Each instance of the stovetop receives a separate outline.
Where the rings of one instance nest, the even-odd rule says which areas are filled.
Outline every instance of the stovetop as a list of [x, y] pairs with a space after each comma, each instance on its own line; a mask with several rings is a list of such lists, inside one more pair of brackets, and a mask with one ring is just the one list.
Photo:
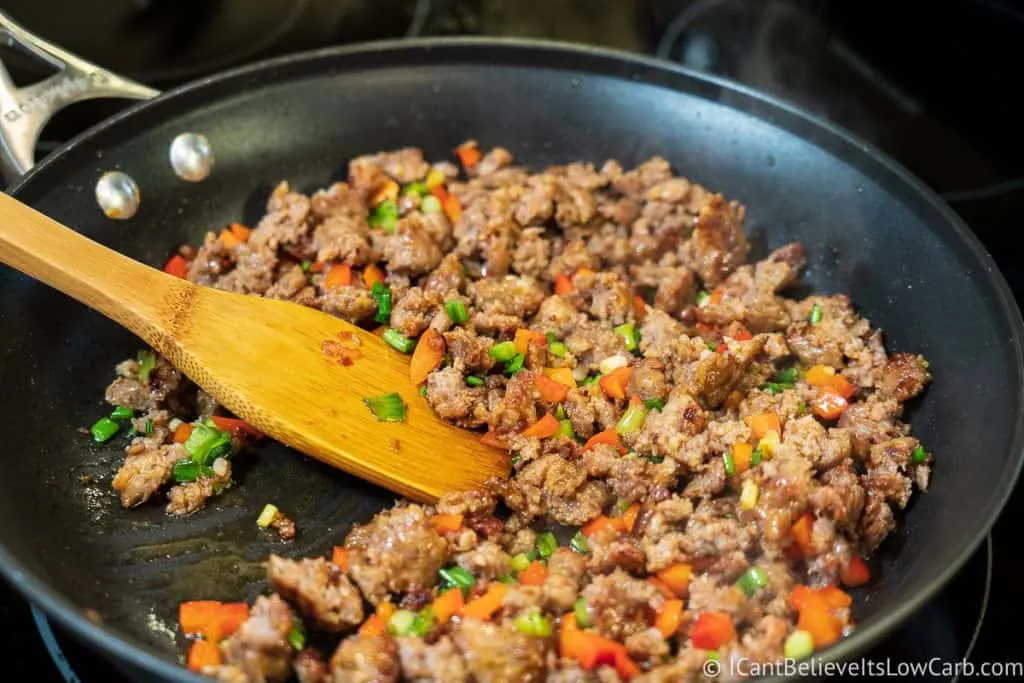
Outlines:
[[[893, 156], [942, 195], [983, 241], [1019, 298], [1024, 294], [1024, 272], [1014, 246], [1017, 221], [1024, 211], [1024, 138], [1014, 126], [1019, 119], [1015, 98], [1007, 96], [1019, 83], [1017, 66], [1024, 61], [1024, 12], [998, 0], [829, 2], [825, 0], [650, 0], [631, 2], [611, 0], [308, 0], [78, 0], [74, 2], [6, 1], [4, 11], [46, 38], [104, 66], [161, 89], [251, 60], [320, 46], [377, 39], [441, 35], [492, 35], [538, 37], [601, 45], [666, 59], [768, 91], [846, 127]], [[869, 656], [874, 659], [992, 662], [1020, 659], [1015, 626], [1018, 584], [1024, 565], [1012, 549], [1016, 521], [1024, 511], [1024, 496], [1019, 487], [989, 539], [943, 592]], [[0, 581], [0, 617], [7, 626], [5, 646], [31, 664], [41, 683], [69, 681], [121, 683], [127, 679], [103, 660], [69, 639]], [[40, 156], [122, 105], [101, 101], [84, 103], [58, 116], [45, 130], [39, 148]], [[31, 67], [26, 64], [15, 80], [32, 78]]]

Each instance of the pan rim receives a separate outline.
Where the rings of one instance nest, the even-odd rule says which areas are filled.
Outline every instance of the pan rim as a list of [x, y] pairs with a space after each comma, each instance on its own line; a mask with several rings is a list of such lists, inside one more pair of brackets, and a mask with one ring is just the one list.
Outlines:
[[[846, 661], [870, 648], [934, 597], [976, 552], [1001, 515], [1024, 468], [1024, 320], [1009, 285], [986, 248], [968, 226], [938, 194], [896, 160], [845, 128], [817, 117], [801, 107], [729, 79], [705, 74], [664, 60], [615, 49], [540, 39], [489, 37], [444, 37], [374, 41], [305, 51], [261, 61], [216, 73], [170, 89], [150, 100], [137, 102], [76, 136], [46, 157], [6, 190], [13, 196], [20, 195], [71, 151], [140, 114], [186, 96], [281, 67], [370, 53], [410, 54], [458, 48], [479, 50], [481, 57], [487, 48], [499, 48], [528, 54], [545, 51], [579, 59], [595, 58], [656, 73], [667, 73], [741, 95], [764, 106], [759, 111], [741, 110], [744, 114], [766, 121], [774, 110], [800, 120], [837, 141], [857, 149], [859, 154], [879, 166], [940, 216], [984, 271], [984, 276], [999, 311], [1011, 331], [1010, 343], [1015, 355], [1018, 408], [1009, 451], [1016, 456], [1011, 475], [972, 539], [921, 591], [815, 657], [818, 662]], [[209, 680], [168, 660], [165, 655], [153, 647], [132, 641], [105, 625], [92, 623], [74, 604], [29, 570], [0, 542], [0, 571], [19, 592], [76, 636], [105, 654], [170, 680], [199, 682]], [[616, 78], [627, 78], [621, 74], [602, 72], [597, 64], [585, 64], [581, 70]], [[655, 87], [680, 89], [658, 82]], [[416, 64], [430, 69], [430, 62]], [[486, 60], [468, 58], [468, 63]], [[280, 81], [296, 80], [287, 76]]]

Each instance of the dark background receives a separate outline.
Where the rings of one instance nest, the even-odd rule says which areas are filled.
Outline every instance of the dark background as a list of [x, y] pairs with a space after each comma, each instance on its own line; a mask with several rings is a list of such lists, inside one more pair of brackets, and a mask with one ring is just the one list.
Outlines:
[[[1024, 139], [1017, 99], [1024, 59], [1024, 10], [1017, 3], [995, 0], [926, 1], [694, 0], [293, 0], [34, 0], [4, 2], [3, 10], [41, 36], [107, 68], [161, 89], [259, 58], [323, 46], [371, 40], [443, 35], [495, 35], [544, 38], [600, 45], [667, 59], [775, 94], [846, 127], [893, 156], [943, 196], [985, 243], [1019, 298], [1024, 289], [1016, 235], [1024, 207]], [[884, 647], [893, 657], [970, 657], [972, 662], [1020, 660], [1015, 618], [1024, 563], [1015, 554], [1016, 520], [1024, 511], [1024, 495], [1016, 495], [992, 535], [992, 563], [984, 548], [942, 595]], [[117, 673], [58, 634], [55, 638], [68, 658], [60, 674], [25, 602], [0, 583], [0, 614], [9, 651], [18, 653], [39, 674], [35, 681], [66, 680], [117, 682]], [[44, 132], [38, 150], [40, 156], [124, 105], [113, 100], [79, 104], [57, 116]], [[45, 69], [2, 47], [3, 60], [19, 85], [46, 74]]]

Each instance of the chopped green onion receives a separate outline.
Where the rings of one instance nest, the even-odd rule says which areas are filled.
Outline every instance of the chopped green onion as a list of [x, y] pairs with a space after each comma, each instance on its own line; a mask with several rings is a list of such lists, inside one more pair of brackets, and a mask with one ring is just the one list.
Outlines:
[[392, 308], [392, 290], [378, 281], [373, 284], [371, 290], [371, 294], [378, 304], [378, 309], [374, 320], [379, 323], [387, 323], [390, 319]]
[[623, 337], [626, 350], [632, 352], [638, 348], [638, 337], [636, 327], [632, 322], [628, 322], [613, 328], [614, 333]]
[[411, 353], [415, 348], [416, 343], [393, 328], [389, 328], [382, 333], [382, 339], [393, 348], [403, 353]]
[[813, 637], [809, 632], [801, 630], [797, 630], [790, 634], [787, 638], [784, 645], [784, 656], [788, 659], [802, 659], [813, 653], [814, 649]]
[[382, 422], [403, 422], [406, 416], [407, 409], [400, 395], [393, 392], [391, 393], [373, 397], [369, 397], [363, 398], [364, 402], [377, 419]]
[[813, 325], [817, 325], [821, 321], [823, 313], [820, 305], [815, 303], [809, 316], [809, 322]]
[[140, 351], [138, 362], [139, 364], [138, 374], [139, 380], [144, 385], [148, 383], [149, 376], [156, 364], [156, 357], [154, 353], [150, 351]]
[[110, 418], [105, 417], [100, 419], [91, 426], [90, 431], [95, 442], [102, 443], [108, 441], [119, 431], [120, 426]]
[[278, 508], [274, 505], [269, 503], [264, 507], [259, 516], [256, 523], [261, 528], [266, 528], [270, 526], [276, 518], [279, 512]]
[[516, 576], [510, 573], [508, 574], [504, 574], [498, 577], [498, 581], [505, 584], [517, 584], [518, 580]]
[[697, 306], [701, 306], [705, 300], [706, 300], [711, 296], [706, 290], [702, 290], [698, 292], [696, 298], [696, 302]]
[[381, 228], [385, 231], [390, 233], [394, 231], [399, 215], [397, 204], [394, 201], [388, 200], [383, 202], [373, 209], [368, 219], [369, 225], [374, 228]]
[[293, 616], [292, 625], [287, 636], [288, 643], [296, 650], [301, 650], [305, 647], [306, 639], [306, 634], [304, 625], [302, 621], [296, 617]]
[[784, 392], [785, 391], [794, 388], [794, 385], [790, 383], [769, 382], [758, 387], [762, 390], [767, 391], [770, 395], [774, 396]]
[[753, 596], [759, 590], [768, 586], [768, 581], [765, 571], [759, 567], [751, 567], [739, 577], [736, 583], [748, 598]]
[[642, 403], [632, 403], [616, 425], [616, 431], [621, 435], [627, 435], [640, 430], [643, 426], [649, 409]]
[[717, 650], [706, 651], [706, 660], [711, 661], [720, 661], [720, 655]]
[[538, 608], [534, 608], [529, 611], [521, 614], [517, 616], [514, 623], [518, 631], [527, 635], [538, 637], [549, 637], [553, 631], [551, 622], [547, 617], [542, 614]]
[[308, 274], [311, 271], [312, 263], [310, 260], [303, 260], [300, 265], [303, 272]]
[[551, 331], [545, 334], [549, 352], [556, 357], [563, 358], [567, 355], [568, 349], [565, 343], [561, 341]]
[[212, 462], [216, 458], [230, 453], [232, 444], [230, 431], [220, 430], [210, 419], [196, 424], [184, 444], [184, 448], [189, 454], [192, 461], [200, 465], [206, 465]]
[[388, 632], [393, 636], [403, 636], [408, 634], [416, 618], [416, 614], [409, 610], [401, 609], [395, 611], [388, 620], [387, 625]]
[[175, 462], [172, 472], [174, 478], [177, 483], [185, 483], [194, 481], [202, 476], [212, 476], [213, 472], [211, 468], [200, 464], [188, 459]]
[[447, 585], [460, 588], [465, 596], [469, 591], [477, 582], [474, 577], [464, 569], [457, 566], [439, 569], [439, 574], [443, 582]]
[[577, 623], [580, 628], [588, 628], [590, 625], [590, 618], [585, 599], [580, 596], [574, 604], [574, 613]]
[[153, 424], [152, 419], [147, 419], [145, 422], [145, 436], [152, 436], [153, 432]]
[[577, 531], [570, 541], [570, 548], [582, 554], [589, 553], [590, 549], [589, 543], [587, 539], [581, 531]]
[[477, 376], [473, 375], [468, 375], [465, 379], [466, 384], [471, 387], [478, 387], [484, 385], [485, 381], [481, 378]]
[[414, 182], [405, 186], [402, 191], [402, 195], [416, 195], [422, 197], [428, 194], [429, 190], [425, 184], [420, 182]]
[[558, 404], [555, 411], [555, 419], [562, 420], [566, 419], [566, 414], [565, 409], [563, 404]]
[[664, 460], [664, 456], [655, 456], [646, 456], [646, 459], [650, 462], [654, 464], [661, 464]]
[[550, 557], [558, 547], [558, 542], [555, 536], [552, 532], [548, 531], [539, 535], [536, 542], [536, 548], [539, 555], [542, 559], [546, 559]]
[[616, 514], [621, 515], [629, 508], [630, 504], [629, 500], [623, 497], [619, 497], [616, 502], [614, 508]]
[[521, 353], [517, 353], [512, 359], [505, 364], [504, 370], [505, 374], [512, 376], [519, 372], [523, 369], [525, 362], [525, 355]]
[[732, 476], [735, 472], [735, 466], [733, 457], [730, 451], [723, 453], [724, 468], [726, 476]]
[[504, 341], [493, 346], [489, 351], [489, 356], [499, 362], [504, 362], [511, 361], [518, 353], [514, 342], [510, 341]]
[[514, 556], [510, 559], [510, 566], [517, 572], [522, 572], [531, 564], [532, 560], [526, 553], [521, 553]]
[[517, 454], [511, 458], [511, 464], [514, 468], [519, 462], [521, 458], [521, 456]]
[[425, 636], [434, 626], [436, 619], [432, 607], [428, 604], [418, 612], [409, 629], [409, 633], [421, 637]]
[[763, 457], [763, 452], [759, 449], [754, 449], [752, 453], [750, 464], [752, 466], [759, 465]]
[[445, 307], [446, 312], [450, 320], [455, 324], [465, 324], [469, 319], [468, 311], [464, 303], [461, 300], [453, 299], [446, 302]]
[[424, 196], [421, 202], [421, 211], [424, 213], [441, 213], [442, 207], [440, 200], [436, 197], [432, 195]]
[[555, 434], [558, 436], [562, 436], [570, 439], [574, 439], [575, 435], [571, 421], [567, 419], [559, 420], [559, 427]]
[[582, 386], [585, 386], [597, 383], [601, 377], [598, 375], [588, 375], [581, 383]]
[[420, 387], [419, 391], [420, 395], [424, 398], [428, 398], [428, 390], [426, 386], [427, 385], [424, 385]]
[[704, 339], [705, 343], [709, 350], [713, 351], [717, 351], [719, 344], [712, 340]]
[[126, 420], [131, 419], [134, 415], [134, 411], [130, 408], [122, 406], [116, 406], [109, 417], [114, 420]]
[[654, 409], [660, 411], [664, 409], [665, 405], [665, 401], [661, 399], [655, 398], [653, 399], [648, 399], [643, 401], [645, 407], [649, 409]]
[[781, 371], [780, 371], [775, 375], [774, 380], [775, 382], [793, 384], [799, 379], [799, 370], [794, 366]]
[[919, 443], [914, 449], [912, 453], [912, 462], [917, 463], [924, 462], [927, 458], [927, 454], [923, 446]]

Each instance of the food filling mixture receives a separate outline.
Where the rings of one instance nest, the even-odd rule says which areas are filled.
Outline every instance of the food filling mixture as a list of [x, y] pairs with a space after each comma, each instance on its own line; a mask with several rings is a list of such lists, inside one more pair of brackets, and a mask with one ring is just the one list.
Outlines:
[[[375, 330], [398, 352], [411, 354], [410, 381], [421, 385], [422, 405], [366, 397], [379, 419], [401, 420], [407, 410], [432, 410], [455, 426], [480, 430], [483, 443], [512, 452], [513, 474], [484, 490], [449, 494], [434, 507], [401, 502], [351, 530], [328, 557], [289, 559], [272, 554], [267, 564], [268, 593], [253, 604], [197, 601], [180, 605], [180, 627], [190, 640], [188, 667], [227, 682], [445, 681], [675, 681], [699, 679], [708, 659], [761, 661], [807, 657], [852, 631], [850, 590], [871, 580], [866, 559], [894, 528], [894, 512], [906, 506], [915, 486], [926, 490], [932, 457], [901, 420], [904, 403], [922, 392], [931, 378], [924, 358], [885, 351], [882, 337], [843, 294], [785, 298], [806, 263], [801, 244], [787, 244], [754, 264], [743, 229], [744, 207], [675, 174], [662, 157], [634, 167], [574, 163], [531, 173], [501, 147], [484, 152], [471, 140], [456, 150], [460, 164], [427, 162], [417, 148], [352, 159], [348, 179], [306, 197], [282, 183], [270, 196], [265, 217], [252, 229], [235, 224], [172, 257], [165, 270], [202, 285], [297, 302]], [[97, 442], [129, 428], [133, 437], [113, 484], [126, 508], [142, 504], [164, 490], [169, 514], [190, 514], [231, 483], [231, 460], [262, 435], [225, 411], [157, 354], [148, 350], [120, 365], [105, 397], [115, 410], [91, 429]], [[257, 522], [286, 538], [295, 535], [295, 522], [269, 504]], [[315, 630], [331, 645], [322, 651], [306, 644]]]

